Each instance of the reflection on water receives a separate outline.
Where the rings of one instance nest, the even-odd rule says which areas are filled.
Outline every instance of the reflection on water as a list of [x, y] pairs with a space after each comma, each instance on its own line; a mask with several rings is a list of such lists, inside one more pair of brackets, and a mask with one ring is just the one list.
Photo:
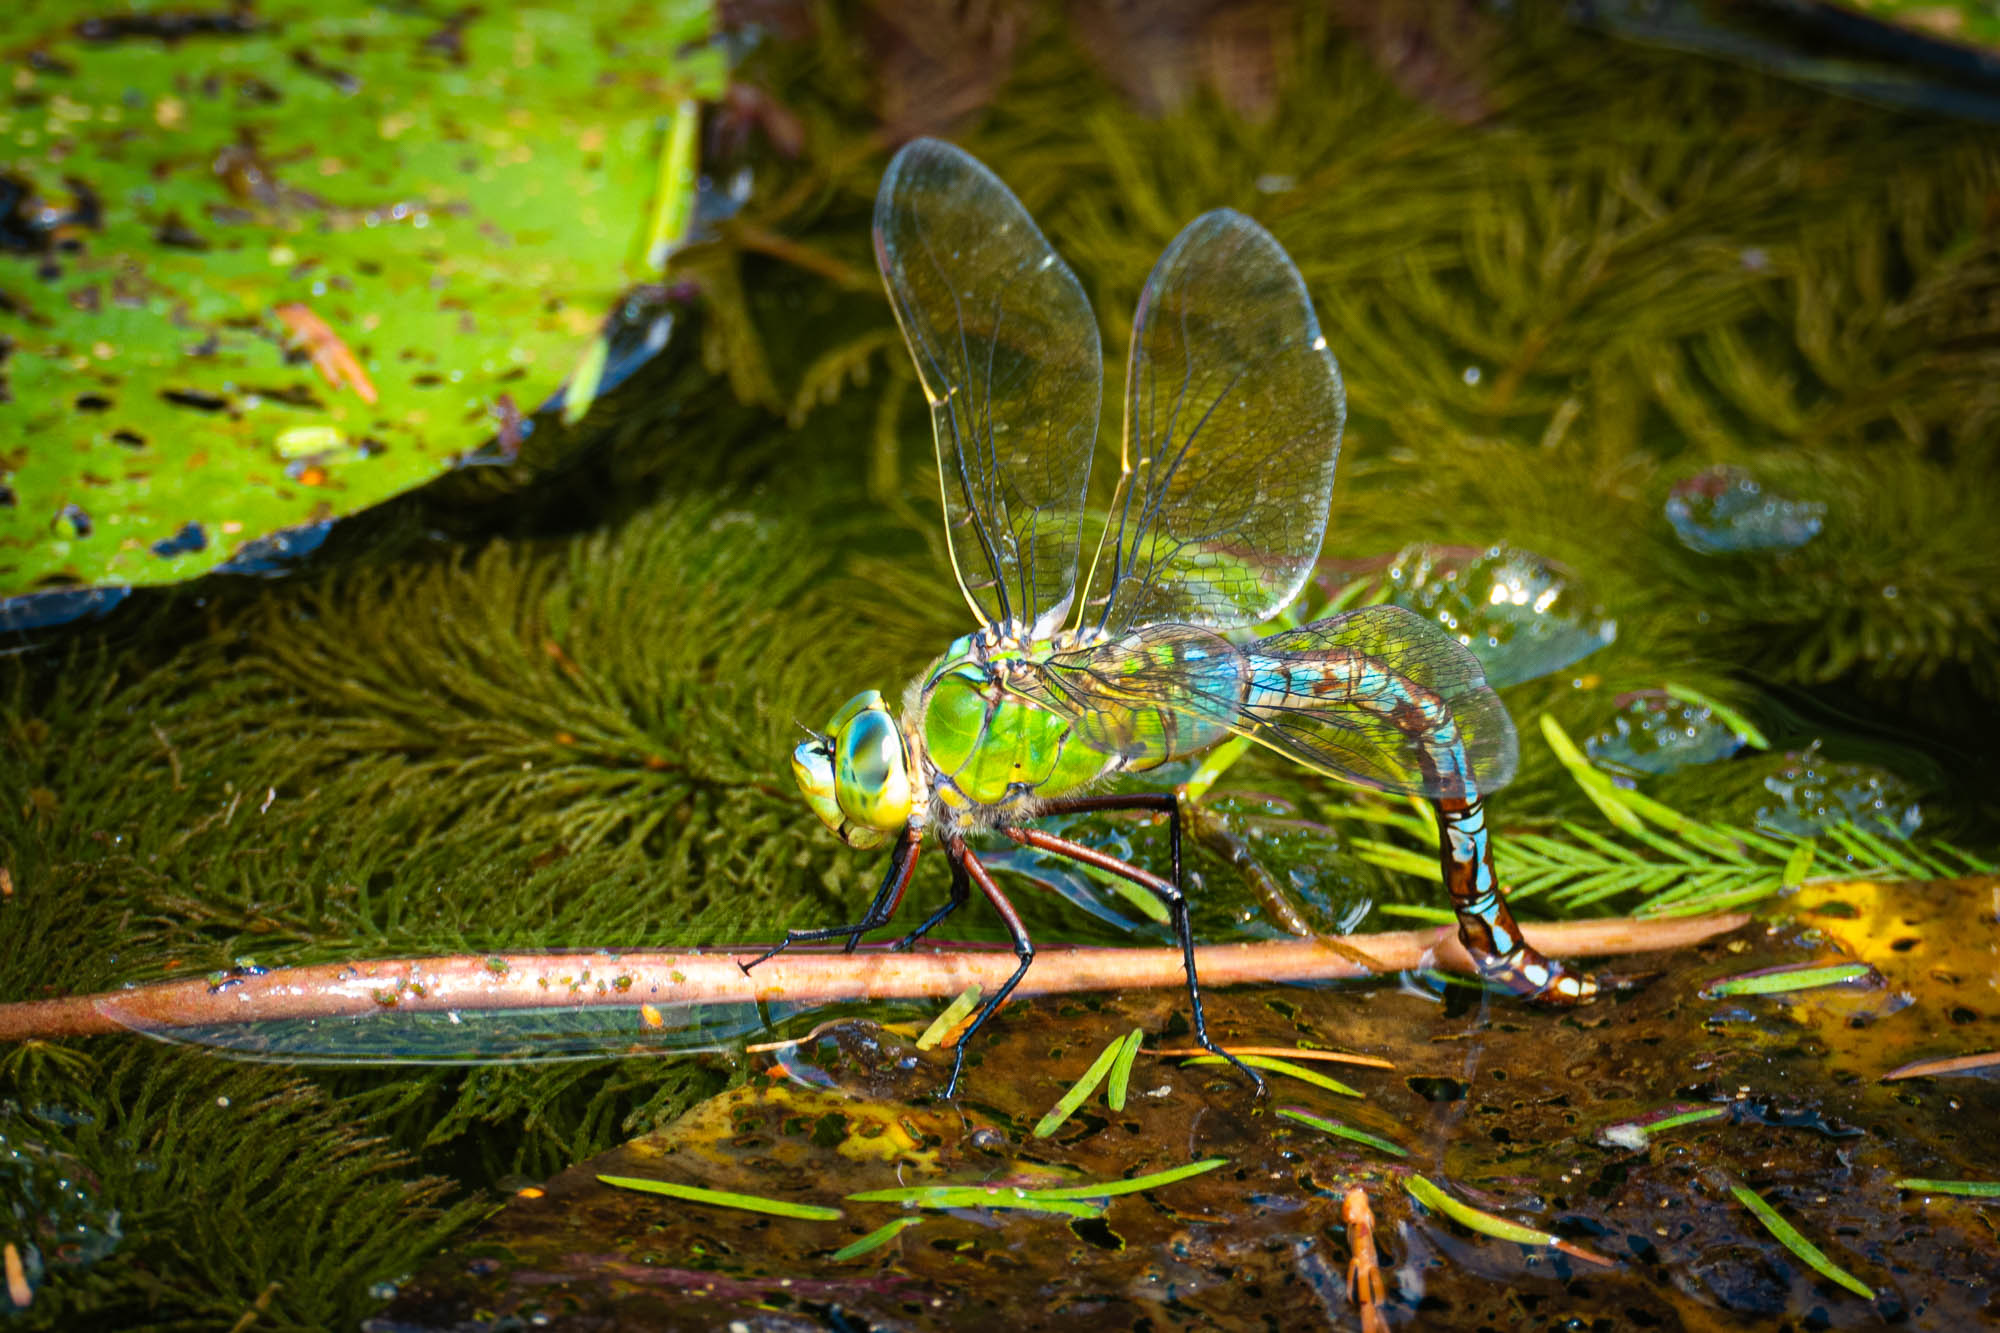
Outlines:
[[774, 1003], [423, 1011], [398, 1007], [350, 1016], [162, 1027], [135, 1013], [121, 1012], [114, 998], [100, 1003], [100, 1012], [157, 1041], [205, 1047], [238, 1059], [296, 1064], [408, 1064], [435, 1065], [529, 1063], [740, 1050], [747, 1040], [770, 1034], [790, 1020], [823, 1007]]
[[0, 1308], [12, 1314], [22, 1289], [14, 1284], [16, 1264], [21, 1285], [30, 1294], [40, 1287], [50, 1268], [85, 1267], [115, 1252], [124, 1236], [119, 1208], [97, 1188], [88, 1167], [69, 1154], [48, 1146], [49, 1133], [90, 1127], [95, 1119], [88, 1111], [52, 1104], [23, 1107], [9, 1101], [0, 1103], [0, 1196], [12, 1209], [5, 1239], [11, 1250], [6, 1301]]

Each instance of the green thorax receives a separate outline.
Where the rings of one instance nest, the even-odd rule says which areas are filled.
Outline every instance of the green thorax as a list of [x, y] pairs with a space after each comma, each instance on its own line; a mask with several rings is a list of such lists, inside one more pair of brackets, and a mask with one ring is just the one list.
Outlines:
[[1063, 645], [1053, 641], [1026, 642], [1007, 638], [988, 630], [956, 640], [927, 673], [920, 693], [918, 729], [926, 752], [934, 794], [950, 808], [1007, 807], [1074, 792], [1125, 765], [1074, 738], [1070, 722], [1005, 689], [1009, 665], [1042, 660]]

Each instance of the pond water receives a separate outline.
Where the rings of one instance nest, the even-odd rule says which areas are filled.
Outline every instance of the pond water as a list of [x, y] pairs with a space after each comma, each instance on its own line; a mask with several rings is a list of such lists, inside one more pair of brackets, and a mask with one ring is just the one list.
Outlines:
[[[1348, 414], [1326, 536], [1297, 615], [1395, 603], [1460, 639], [1501, 693], [1519, 736], [1517, 775], [1487, 803], [1500, 876], [1530, 920], [1751, 912], [1752, 922], [1691, 949], [1606, 961], [1596, 1004], [1552, 1013], [1421, 967], [1378, 981], [1210, 989], [1208, 1018], [1228, 1043], [1339, 1048], [1390, 1067], [1322, 1067], [1360, 1097], [1272, 1075], [1273, 1095], [1154, 1053], [1190, 1045], [1186, 993], [1168, 986], [1017, 1001], [971, 1047], [963, 1102], [933, 1100], [950, 1064], [916, 1038], [950, 996], [659, 1012], [431, 1012], [407, 985], [347, 1015], [178, 1033], [31, 1037], [0, 1048], [0, 1175], [8, 1307], [21, 1327], [411, 1328], [456, 1326], [847, 1327], [1103, 1322], [1120, 1326], [1967, 1328], [2000, 1312], [2000, 1203], [1905, 1182], [2000, 1179], [1994, 1066], [1886, 1081], [1899, 1065], [2000, 1049], [1999, 710], [2000, 377], [1994, 371], [2000, 160], [1973, 85], [1892, 63], [1902, 110], [1847, 98], [1813, 80], [1852, 69], [1781, 25], [1710, 42], [1752, 65], [1632, 42], [1542, 6], [1413, 10], [974, 8], [948, 18], [759, 8], [717, 43], [735, 82], [706, 117], [702, 232], [667, 274], [583, 313], [520, 294], [601, 280], [519, 260], [521, 290], [452, 318], [533, 325], [533, 347], [610, 346], [599, 397], [540, 363], [363, 345], [386, 389], [444, 366], [476, 379], [463, 402], [397, 411], [394, 435], [486, 462], [356, 515], [331, 497], [292, 559], [163, 588], [71, 592], [96, 618], [15, 634], [0, 662], [0, 1000], [40, 1002], [186, 978], [216, 1007], [282, 988], [280, 968], [405, 957], [761, 943], [860, 914], [881, 861], [840, 847], [798, 799], [786, 757], [856, 690], [899, 691], [973, 621], [951, 573], [925, 399], [875, 274], [869, 219], [891, 147], [942, 135], [991, 165], [1043, 227], [1093, 305], [1107, 370], [1092, 503], [1111, 498], [1131, 316], [1152, 263], [1189, 219], [1228, 206], [1266, 226], [1297, 264], [1346, 387]], [[1194, 936], [1205, 944], [1400, 930], [1445, 917], [1429, 810], [1254, 753], [1149, 776], [1203, 791], [1188, 846]], [[232, 24], [100, 33], [36, 10], [16, 21], [6, 173], [40, 172], [93, 51], [152, 52], [179, 83], [130, 92], [131, 115], [236, 143], [250, 115], [285, 123], [287, 82], [237, 67]], [[652, 172], [656, 121], [627, 142], [556, 100], [562, 134], [508, 141], [471, 13], [406, 46], [464, 102], [439, 141], [529, 166], [550, 139]], [[989, 857], [1038, 943], [1170, 948], [1158, 911], [1072, 863], [1002, 842]], [[959, 1203], [910, 1211], [845, 1195], [930, 1182], [1049, 1188], [1214, 1159], [1228, 1165], [1076, 1215]], [[0, 232], [1, 337], [57, 365], [33, 318], [36, 271], [99, 242], [22, 206]], [[309, 271], [321, 203], [232, 193], [249, 167], [233, 157], [199, 223], [221, 235], [271, 207], [289, 239], [227, 263]], [[560, 254], [562, 208], [643, 249], [643, 223], [553, 171], [515, 213], [525, 255]], [[1147, 1034], [1124, 1109], [1097, 1096], [1045, 1139], [1033, 1127], [1101, 1051], [1136, 1028]], [[642, 1176], [844, 1209], [817, 1223], [607, 1190], [597, 1175]], [[1151, 818], [1085, 813], [1051, 826], [1101, 852], [1164, 870], [1166, 829]], [[1713, 995], [1717, 979], [1784, 963], [1865, 963], [1862, 979], [1794, 994]], [[39, 464], [99, 408], [4, 417], [0, 468]], [[678, 96], [607, 18], [589, 42], [618, 95]], [[330, 247], [310, 279], [387, 304], [401, 269]], [[205, 253], [122, 194], [103, 206], [183, 273]], [[1417, 1182], [1593, 1255], [1481, 1233], [1421, 1199]], [[456, 190], [505, 219], [477, 172], [432, 165], [441, 228]], [[1848, 1282], [1825, 1275], [1757, 1220], [1742, 1191], [1775, 1208]], [[270, 376], [326, 395], [306, 349], [272, 342]], [[908, 891], [911, 924], [945, 902], [950, 877], [932, 855]], [[243, 477], [317, 467], [253, 437]], [[1006, 935], [979, 905], [939, 933], [990, 946]], [[1347, 1269], [1364, 1252], [1380, 1267], [1382, 1301], [1356, 1303]], [[310, 53], [289, 74], [338, 91], [340, 61]], [[237, 400], [204, 429], [255, 435], [263, 418]], [[1284, 1108], [1370, 1133], [1404, 1157], [1329, 1135]], [[1373, 1247], [1341, 1215], [1354, 1186], [1373, 1208]], [[913, 1225], [853, 1259], [838, 1249], [902, 1216]], [[270, 154], [285, 181], [309, 179], [306, 154]], [[292, 134], [339, 109], [293, 101]], [[385, 39], [358, 11], [351, 52]], [[129, 996], [108, 1017], [153, 1030]]]

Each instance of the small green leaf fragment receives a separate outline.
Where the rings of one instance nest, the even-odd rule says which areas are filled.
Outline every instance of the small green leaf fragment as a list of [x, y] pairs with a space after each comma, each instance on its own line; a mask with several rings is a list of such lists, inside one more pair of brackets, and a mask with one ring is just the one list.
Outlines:
[[929, 1209], [980, 1208], [1046, 1212], [1076, 1218], [1090, 1218], [1103, 1216], [1102, 1206], [1058, 1198], [1038, 1198], [1019, 1188], [939, 1185], [888, 1189], [850, 1194], [847, 1199], [856, 1202], [894, 1202]]
[[1731, 1185], [1732, 1195], [1756, 1217], [1772, 1235], [1798, 1258], [1819, 1273], [1843, 1287], [1867, 1299], [1873, 1299], [1874, 1293], [1871, 1288], [1835, 1264], [1820, 1250], [1806, 1239], [1755, 1192], [1741, 1185]]
[[1023, 1191], [1025, 1197], [1042, 1200], [1097, 1199], [1142, 1192], [1200, 1175], [1226, 1165], [1229, 1158], [1209, 1158], [1185, 1165], [1127, 1179]]
[[[1361, 1098], [1364, 1094], [1341, 1082], [1309, 1068], [1278, 1058], [1259, 1055], [1245, 1055], [1237, 1057], [1247, 1066], [1287, 1076], [1340, 1095]], [[1185, 1060], [1185, 1066], [1216, 1065], [1226, 1063], [1222, 1056], [1205, 1055]]]
[[836, 1251], [830, 1257], [833, 1262], [847, 1262], [879, 1248], [902, 1231], [923, 1221], [922, 1216], [906, 1216], [895, 1219]]
[[1781, 885], [1786, 888], [1795, 887], [1803, 882], [1810, 873], [1817, 851], [1817, 839], [1808, 838], [1797, 845], [1787, 857], [1781, 875]]
[[1046, 1138], [1053, 1134], [1095, 1090], [1105, 1078], [1113, 1063], [1128, 1044], [1128, 1038], [1120, 1037], [1108, 1043], [1084, 1074], [1057, 1102], [1033, 1129], [1033, 1137]]
[[1651, 1135], [1685, 1125], [1723, 1117], [1729, 1113], [1729, 1107], [1713, 1106], [1690, 1110], [1640, 1126], [1645, 1134]]
[[840, 1209], [826, 1206], [803, 1204], [757, 1196], [643, 1178], [601, 1175], [596, 1179], [615, 1187], [656, 1194], [697, 1203], [806, 1220], [837, 1220], [844, 1216]]
[[307, 458], [346, 447], [346, 436], [338, 427], [325, 424], [293, 427], [282, 431], [273, 437], [273, 447], [280, 457], [288, 459]]
[[1397, 1157], [1404, 1157], [1408, 1155], [1406, 1150], [1391, 1142], [1334, 1120], [1299, 1109], [1286, 1107], [1278, 1109], [1277, 1114], [1330, 1134], [1357, 1142]]
[[1407, 1191], [1427, 1207], [1446, 1216], [1476, 1232], [1495, 1238], [1522, 1244], [1556, 1245], [1561, 1238], [1549, 1233], [1524, 1226], [1473, 1208], [1451, 1197], [1423, 1175], [1413, 1174], [1404, 1181]]
[[1126, 1102], [1131, 1071], [1137, 1054], [1143, 1041], [1143, 1030], [1135, 1028], [1124, 1040], [1110, 1068], [1107, 1091], [1107, 1104], [1112, 1111], [1123, 1111]]
[[940, 1044], [944, 1039], [977, 1005], [982, 994], [982, 988], [974, 983], [960, 993], [931, 1023], [917, 1039], [916, 1046], [919, 1050], [931, 1050]]
[[608, 362], [609, 345], [601, 332], [590, 338], [565, 387], [561, 418], [564, 426], [572, 426], [582, 420], [595, 400]]
[[659, 158], [651, 220], [646, 247], [646, 264], [655, 274], [664, 272], [670, 255], [685, 241], [693, 215], [697, 192], [700, 104], [692, 98], [684, 98], [673, 107]]
[[1456, 915], [1451, 910], [1419, 904], [1382, 904], [1376, 909], [1382, 915], [1414, 920], [1430, 924], [1449, 925], [1456, 923]]
[[1399, 873], [1435, 880], [1438, 870], [1436, 856], [1426, 856], [1410, 849], [1376, 839], [1354, 838], [1347, 844], [1358, 858], [1370, 864]]
[[1977, 1198], [2000, 1198], [2000, 1181], [1954, 1180], [1939, 1180], [1920, 1178], [1902, 1178], [1894, 1182], [1895, 1187], [1903, 1190], [1954, 1195]]
[[1799, 990], [1836, 985], [1873, 976], [1875, 971], [1868, 963], [1851, 963], [1799, 966], [1748, 973], [1719, 980], [1705, 988], [1703, 995], [1713, 997], [1784, 993]]
[[[1157, 924], [1167, 925], [1172, 922], [1167, 908], [1154, 894], [1138, 885], [1122, 879], [1114, 879], [1109, 886], [1125, 901]], [[1094, 872], [1094, 867], [1083, 867], [1087, 873]]]
[[1551, 713], [1543, 713], [1539, 720], [1544, 737], [1557, 758], [1583, 792], [1613, 825], [1630, 834], [1643, 833], [1643, 823], [1620, 798], [1620, 789], [1605, 775], [1593, 767]]

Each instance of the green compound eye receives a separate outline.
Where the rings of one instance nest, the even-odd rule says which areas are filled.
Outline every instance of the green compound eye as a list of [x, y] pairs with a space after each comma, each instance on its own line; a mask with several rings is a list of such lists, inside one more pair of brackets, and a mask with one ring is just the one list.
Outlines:
[[835, 781], [831, 754], [824, 740], [817, 738], [801, 743], [793, 752], [792, 763], [795, 779], [810, 808], [832, 831], [839, 832], [842, 818], [834, 793]]
[[908, 822], [913, 803], [903, 739], [878, 690], [855, 695], [828, 723], [826, 737], [809, 740], [794, 749], [793, 771], [806, 800], [822, 822], [853, 847], [865, 848], [883, 845]]

